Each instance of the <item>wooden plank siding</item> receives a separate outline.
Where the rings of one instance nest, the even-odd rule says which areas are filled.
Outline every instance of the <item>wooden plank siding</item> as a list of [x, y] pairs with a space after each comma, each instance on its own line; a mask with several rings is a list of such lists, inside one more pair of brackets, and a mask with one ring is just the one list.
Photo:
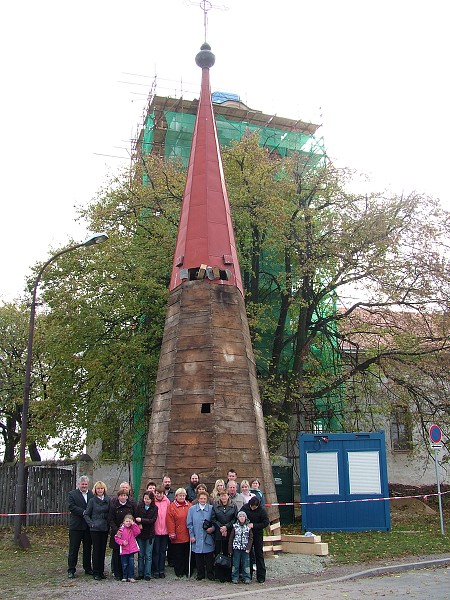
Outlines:
[[[52, 465], [35, 463], [26, 465], [26, 486], [27, 492], [26, 513], [67, 513], [68, 509], [67, 499], [69, 491], [76, 488], [76, 467], [75, 463], [68, 462], [60, 465], [56, 464]], [[17, 470], [17, 465], [0, 465], [0, 484], [2, 491], [0, 495], [0, 514], [15, 513]], [[68, 515], [64, 514], [56, 515], [40, 514], [36, 516], [26, 516], [25, 525], [67, 525], [69, 520]], [[14, 522], [14, 517], [0, 517], [0, 526], [12, 526]]]
[[[256, 370], [243, 297], [235, 286], [212, 284], [206, 281], [187, 281], [170, 293], [168, 308], [144, 462], [141, 489], [150, 478], [158, 482], [166, 471], [176, 486], [189, 480], [191, 473], [197, 472], [210, 491], [216, 479], [226, 477], [229, 467], [237, 470], [239, 480], [258, 477], [269, 504], [277, 502], [256, 375]], [[279, 520], [278, 507], [270, 507], [269, 514], [272, 520]]]

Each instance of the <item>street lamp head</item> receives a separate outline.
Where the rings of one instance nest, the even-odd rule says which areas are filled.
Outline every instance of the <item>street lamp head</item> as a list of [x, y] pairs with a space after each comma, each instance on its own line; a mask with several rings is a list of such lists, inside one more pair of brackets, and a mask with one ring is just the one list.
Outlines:
[[86, 246], [90, 246], [96, 244], [101, 243], [107, 240], [108, 239], [108, 235], [106, 233], [102, 232], [103, 233], [95, 233], [91, 236], [85, 240], [85, 242], [81, 245]]

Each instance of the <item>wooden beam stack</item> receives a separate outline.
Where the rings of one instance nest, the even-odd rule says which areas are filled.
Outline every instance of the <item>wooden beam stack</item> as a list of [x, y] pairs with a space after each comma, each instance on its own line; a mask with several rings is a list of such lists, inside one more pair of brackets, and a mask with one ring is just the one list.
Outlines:
[[297, 535], [281, 534], [280, 522], [270, 525], [270, 535], [264, 536], [264, 552], [284, 552], [308, 555], [325, 556], [329, 555], [328, 543], [321, 542], [321, 536], [315, 535], [310, 536], [302, 535]]

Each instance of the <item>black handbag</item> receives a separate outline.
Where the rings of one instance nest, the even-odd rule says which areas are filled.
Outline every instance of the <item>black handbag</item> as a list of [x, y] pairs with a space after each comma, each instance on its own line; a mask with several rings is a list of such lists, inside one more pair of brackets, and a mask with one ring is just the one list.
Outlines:
[[214, 563], [215, 566], [217, 566], [228, 569], [231, 569], [232, 563], [231, 558], [227, 556], [222, 553], [219, 553], [216, 557]]

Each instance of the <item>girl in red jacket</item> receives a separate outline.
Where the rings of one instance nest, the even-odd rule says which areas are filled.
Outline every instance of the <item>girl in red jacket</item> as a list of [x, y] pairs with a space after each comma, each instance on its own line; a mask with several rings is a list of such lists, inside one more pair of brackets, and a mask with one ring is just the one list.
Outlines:
[[141, 528], [134, 520], [132, 514], [127, 514], [124, 518], [123, 522], [115, 536], [115, 541], [120, 547], [120, 553], [123, 575], [122, 581], [135, 582], [134, 573], [134, 554], [140, 551], [136, 538], [140, 533]]

